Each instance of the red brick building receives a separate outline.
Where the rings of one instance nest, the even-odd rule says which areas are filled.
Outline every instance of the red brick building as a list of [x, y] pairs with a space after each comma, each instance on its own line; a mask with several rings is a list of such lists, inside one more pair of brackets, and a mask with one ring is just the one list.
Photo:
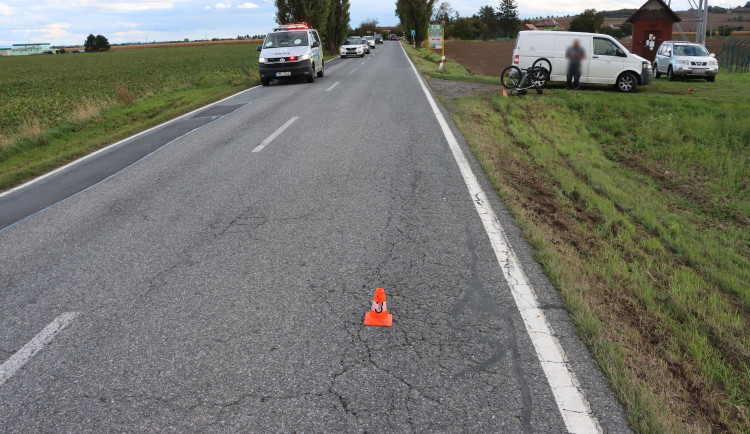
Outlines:
[[682, 20], [674, 11], [673, 12], [663, 0], [649, 0], [630, 17], [625, 21], [633, 24], [632, 43], [631, 51], [636, 54], [652, 62], [654, 61], [656, 52], [662, 42], [671, 39], [674, 23]]

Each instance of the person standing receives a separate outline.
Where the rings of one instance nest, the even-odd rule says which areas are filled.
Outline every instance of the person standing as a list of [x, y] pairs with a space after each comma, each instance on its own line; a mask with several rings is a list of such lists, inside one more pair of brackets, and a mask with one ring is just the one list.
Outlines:
[[571, 90], [571, 82], [572, 80], [574, 85], [573, 90], [579, 90], [579, 84], [581, 73], [581, 68], [582, 62], [586, 57], [586, 53], [579, 40], [575, 39], [572, 46], [568, 47], [566, 51], [566, 59], [568, 59], [567, 79], [566, 90]]

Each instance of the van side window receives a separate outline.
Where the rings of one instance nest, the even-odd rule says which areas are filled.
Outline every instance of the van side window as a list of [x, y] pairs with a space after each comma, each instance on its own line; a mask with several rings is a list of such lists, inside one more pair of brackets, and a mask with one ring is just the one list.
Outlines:
[[312, 31], [311, 33], [312, 37], [312, 42], [316, 42], [320, 43], [319, 37], [316, 31]]
[[607, 39], [603, 38], [594, 38], [594, 55], [616, 56], [618, 48], [613, 42]]

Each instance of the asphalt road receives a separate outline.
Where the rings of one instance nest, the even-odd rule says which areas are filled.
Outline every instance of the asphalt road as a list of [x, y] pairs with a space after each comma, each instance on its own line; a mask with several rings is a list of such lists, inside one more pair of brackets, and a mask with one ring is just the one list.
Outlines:
[[[0, 199], [0, 417], [1, 432], [69, 431], [74, 432], [114, 431], [563, 432], [570, 428], [526, 326], [452, 150], [400, 45], [387, 42], [368, 57], [328, 62], [325, 77], [312, 84], [293, 82], [253, 89], [113, 148]], [[558, 297], [453, 125], [447, 121], [499, 220], [549, 324], [591, 412], [584, 415], [606, 432], [628, 432], [622, 409], [574, 330]], [[392, 328], [362, 326], [376, 287], [385, 288], [394, 323]]]

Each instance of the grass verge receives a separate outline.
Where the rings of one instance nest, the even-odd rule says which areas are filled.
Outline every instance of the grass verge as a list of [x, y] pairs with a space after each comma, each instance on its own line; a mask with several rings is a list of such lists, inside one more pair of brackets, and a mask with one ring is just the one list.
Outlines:
[[218, 46], [193, 46], [50, 56], [19, 56], [0, 59], [4, 73], [0, 79], [3, 97], [0, 101], [0, 190], [4, 190], [62, 165], [97, 149], [258, 83], [257, 68], [258, 53], [248, 44]]
[[68, 121], [56, 127], [21, 136], [7, 146], [0, 148], [0, 191], [7, 189], [54, 169], [103, 147], [166, 121], [242, 90], [247, 86], [225, 85], [200, 88], [188, 88], [157, 95], [147, 96], [127, 105], [120, 105], [102, 110], [94, 116], [81, 121]]
[[[715, 83], [658, 81], [634, 94], [620, 94], [607, 89], [569, 93], [552, 87], [544, 95], [509, 98], [488, 94], [449, 101], [452, 115], [501, 198], [511, 210], [552, 282], [558, 289], [583, 340], [587, 343], [625, 408], [633, 428], [643, 432], [747, 432], [750, 422], [750, 159], [749, 76], [721, 74]], [[423, 67], [426, 61], [411, 49], [412, 58]]]

